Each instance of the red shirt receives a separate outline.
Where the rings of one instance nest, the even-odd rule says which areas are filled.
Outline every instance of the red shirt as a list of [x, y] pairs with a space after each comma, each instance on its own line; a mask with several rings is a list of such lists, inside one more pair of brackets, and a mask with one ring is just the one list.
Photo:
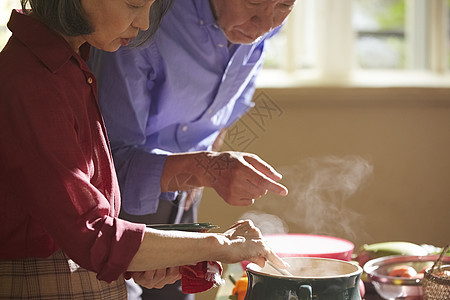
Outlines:
[[98, 279], [109, 281], [116, 280], [127, 268], [142, 241], [145, 225], [131, 223], [118, 218], [120, 207], [120, 195], [104, 126], [97, 104], [96, 80], [86, 64], [90, 45], [85, 44], [80, 48], [81, 56], [76, 54], [63, 38], [33, 18], [13, 11], [8, 26], [13, 35], [0, 54], [0, 259], [11, 260], [32, 257], [47, 257], [60, 248], [72, 259], [83, 267], [98, 274]]

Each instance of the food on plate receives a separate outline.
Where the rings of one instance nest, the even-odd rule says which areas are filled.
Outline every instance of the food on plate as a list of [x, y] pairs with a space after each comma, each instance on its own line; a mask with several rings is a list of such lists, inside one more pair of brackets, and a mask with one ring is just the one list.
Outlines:
[[400, 265], [391, 269], [390, 273], [389, 271], [389, 276], [395, 277], [410, 278], [414, 278], [418, 274], [416, 270], [413, 267], [405, 265]]
[[430, 269], [430, 266], [426, 266], [422, 268], [419, 272], [420, 273], [425, 273], [425, 272], [429, 267]]
[[368, 261], [377, 258], [385, 256], [396, 255], [400, 255], [421, 256], [428, 255], [428, 251], [423, 247], [419, 245], [409, 242], [393, 241], [391, 242], [385, 242], [370, 244], [366, 244], [361, 247], [358, 254], [356, 259], [361, 266], [365, 266], [363, 265]]
[[440, 270], [442, 271], [435, 272], [432, 274], [438, 277], [446, 279], [450, 279], [450, 270]]

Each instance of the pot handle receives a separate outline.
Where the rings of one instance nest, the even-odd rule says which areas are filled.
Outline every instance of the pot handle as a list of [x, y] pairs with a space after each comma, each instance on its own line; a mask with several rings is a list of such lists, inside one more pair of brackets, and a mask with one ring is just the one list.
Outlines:
[[300, 300], [312, 300], [312, 287], [309, 285], [300, 285], [297, 292], [298, 298]]

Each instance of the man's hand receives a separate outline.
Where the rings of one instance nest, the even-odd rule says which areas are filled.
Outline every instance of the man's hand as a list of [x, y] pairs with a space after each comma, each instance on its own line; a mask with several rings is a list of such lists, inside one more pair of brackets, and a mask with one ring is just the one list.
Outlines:
[[288, 189], [276, 181], [281, 180], [282, 176], [277, 172], [271, 166], [254, 154], [239, 152], [221, 152], [212, 154], [210, 160], [213, 161], [209, 170], [210, 174], [206, 176], [210, 185], [228, 204], [236, 206], [247, 206], [253, 204], [255, 200], [265, 195], [269, 192], [284, 196], [288, 193]]
[[214, 152], [202, 151], [204, 152], [185, 153], [175, 154], [168, 157], [163, 172], [161, 183], [161, 190], [166, 191], [189, 190], [201, 187], [212, 187], [228, 204], [236, 206], [247, 206], [253, 204], [255, 200], [265, 195], [269, 192], [279, 195], [286, 196], [288, 192], [287, 188], [278, 182], [283, 177], [272, 167], [255, 154], [240, 152]]

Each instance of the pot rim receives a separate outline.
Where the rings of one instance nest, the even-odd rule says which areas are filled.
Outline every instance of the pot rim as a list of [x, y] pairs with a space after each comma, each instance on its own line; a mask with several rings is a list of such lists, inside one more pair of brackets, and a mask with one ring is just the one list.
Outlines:
[[313, 260], [330, 261], [334, 261], [339, 263], [348, 265], [349, 264], [355, 267], [357, 269], [353, 272], [339, 275], [317, 276], [297, 276], [299, 275], [290, 276], [279, 274], [279, 275], [262, 272], [258, 270], [253, 269], [255, 268], [263, 269], [254, 263], [247, 264], [246, 271], [248, 272], [280, 279], [292, 279], [299, 280], [297, 279], [320, 280], [326, 280], [336, 278], [348, 278], [362, 274], [363, 270], [360, 266], [355, 263], [350, 262], [342, 260], [336, 259], [317, 257], [290, 257], [287, 259]]

